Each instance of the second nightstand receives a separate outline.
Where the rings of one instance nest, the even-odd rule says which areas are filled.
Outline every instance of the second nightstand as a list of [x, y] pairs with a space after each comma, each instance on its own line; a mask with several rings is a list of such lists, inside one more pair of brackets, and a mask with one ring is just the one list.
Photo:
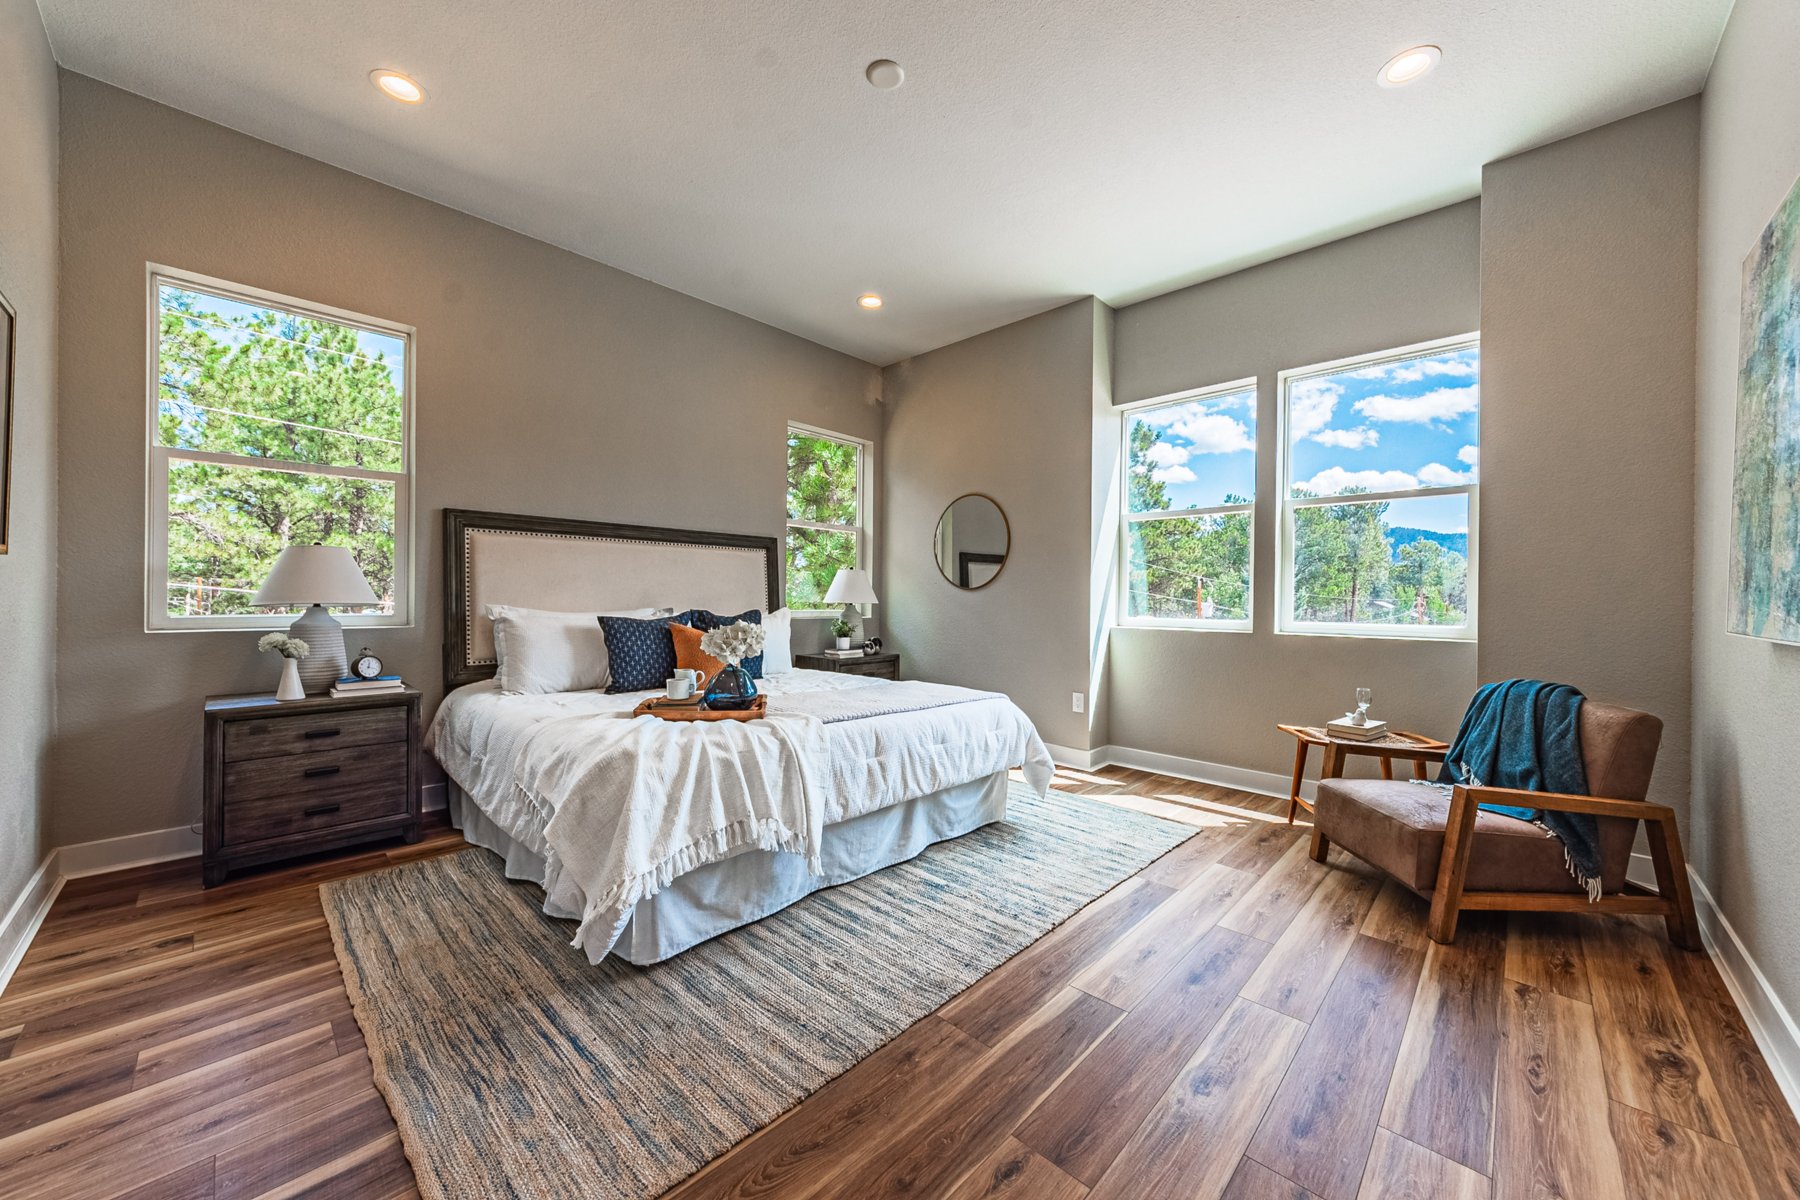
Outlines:
[[205, 777], [203, 875], [207, 887], [218, 885], [232, 869], [399, 835], [416, 842], [420, 837], [419, 756], [420, 692], [407, 690], [343, 699], [322, 696], [282, 703], [267, 695], [209, 697], [205, 706]]
[[841, 659], [821, 654], [797, 654], [792, 657], [796, 668], [862, 675], [894, 680], [899, 679], [899, 655], [895, 653], [881, 653]]

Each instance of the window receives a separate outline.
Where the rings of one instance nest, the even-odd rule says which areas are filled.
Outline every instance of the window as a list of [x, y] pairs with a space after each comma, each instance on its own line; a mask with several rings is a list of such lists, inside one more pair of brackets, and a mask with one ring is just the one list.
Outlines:
[[787, 511], [785, 581], [787, 606], [797, 612], [837, 615], [842, 607], [825, 603], [824, 597], [839, 569], [865, 567], [869, 556], [868, 538], [869, 510], [865, 464], [868, 443], [796, 425], [787, 430]]
[[162, 630], [267, 627], [273, 617], [250, 603], [280, 551], [291, 542], [316, 542], [350, 548], [381, 603], [371, 608], [338, 613], [347, 624], [402, 625], [409, 623], [411, 329], [216, 281], [151, 268], [149, 298], [152, 369], [149, 391], [147, 629]]
[[1479, 337], [1471, 335], [1282, 374], [1283, 477], [1278, 628], [1285, 632], [1470, 639], [1475, 635], [1476, 531], [1479, 455]]
[[1146, 402], [1125, 412], [1122, 552], [1125, 558], [1123, 621], [1135, 624], [1247, 629], [1251, 628], [1252, 543], [1256, 464], [1256, 388], [1254, 379]]

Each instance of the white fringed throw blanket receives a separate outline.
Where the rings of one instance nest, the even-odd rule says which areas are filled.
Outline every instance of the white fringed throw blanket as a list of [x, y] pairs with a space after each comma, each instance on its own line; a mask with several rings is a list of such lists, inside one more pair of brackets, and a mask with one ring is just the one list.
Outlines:
[[[918, 681], [886, 686], [771, 695], [768, 717], [755, 721], [671, 722], [619, 713], [596, 713], [562, 718], [541, 724], [519, 747], [515, 776], [520, 793], [551, 816], [545, 830], [547, 875], [573, 880], [586, 899], [574, 944], [596, 962], [613, 947], [638, 902], [656, 894], [683, 874], [749, 848], [802, 855], [811, 874], [822, 874], [819, 858], [831, 769], [827, 725], [999, 698], [994, 694]], [[1040, 752], [1026, 761], [1027, 775], [1041, 794], [1050, 767]]]
[[610, 714], [570, 718], [548, 725], [525, 749], [519, 765], [521, 786], [555, 812], [546, 829], [550, 870], [567, 872], [586, 893], [586, 906], [573, 944], [596, 960], [614, 945], [637, 902], [666, 888], [674, 878], [745, 848], [800, 853], [816, 875], [823, 822], [822, 789], [829, 756], [820, 719], [793, 713], [752, 721], [670, 723], [651, 717], [623, 720]]

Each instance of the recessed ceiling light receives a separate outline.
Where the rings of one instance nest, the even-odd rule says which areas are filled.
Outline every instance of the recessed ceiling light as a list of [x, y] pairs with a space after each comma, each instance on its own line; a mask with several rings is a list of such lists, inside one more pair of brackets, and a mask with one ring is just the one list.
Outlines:
[[1437, 45], [1421, 45], [1403, 51], [1393, 57], [1383, 66], [1378, 74], [1378, 83], [1385, 87], [1400, 87], [1414, 82], [1430, 72], [1441, 61], [1442, 51]]
[[889, 90], [899, 87], [904, 79], [904, 70], [899, 64], [891, 60], [881, 59], [870, 63], [866, 69], [865, 75], [869, 83], [878, 89]]
[[883, 304], [882, 298], [874, 293], [864, 293], [858, 297], [856, 302], [862, 309], [873, 310], [881, 308]]
[[416, 81], [401, 73], [385, 69], [378, 69], [371, 72], [370, 77], [375, 86], [390, 98], [406, 104], [420, 104], [425, 98], [424, 89]]

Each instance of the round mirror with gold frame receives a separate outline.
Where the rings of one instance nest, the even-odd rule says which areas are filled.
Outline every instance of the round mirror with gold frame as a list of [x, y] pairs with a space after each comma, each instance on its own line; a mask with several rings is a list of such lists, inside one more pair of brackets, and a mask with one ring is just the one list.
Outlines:
[[945, 509], [938, 522], [934, 542], [936, 562], [945, 579], [953, 585], [964, 590], [977, 590], [990, 584], [1001, 574], [1010, 551], [1010, 523], [998, 503], [983, 493], [969, 493], [955, 499]]

